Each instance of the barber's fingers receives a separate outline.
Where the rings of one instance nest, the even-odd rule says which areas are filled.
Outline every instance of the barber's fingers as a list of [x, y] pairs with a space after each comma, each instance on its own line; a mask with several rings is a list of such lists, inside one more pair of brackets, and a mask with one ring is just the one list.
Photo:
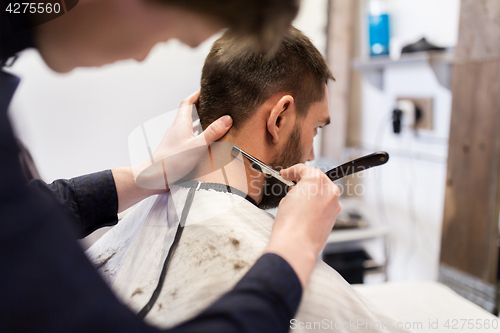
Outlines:
[[301, 178], [300, 174], [300, 170], [305, 166], [304, 164], [300, 163], [286, 169], [279, 170], [282, 177], [289, 181], [291, 181], [298, 182]]
[[232, 119], [229, 115], [225, 115], [216, 120], [205, 129], [202, 134], [196, 137], [196, 140], [200, 140], [199, 145], [208, 144], [218, 140], [224, 136], [228, 132], [232, 125]]
[[197, 103], [200, 96], [200, 91], [196, 91], [198, 92], [195, 92], [183, 100], [180, 105], [181, 108], [186, 106], [193, 105]]
[[315, 178], [322, 177], [322, 172], [318, 169], [308, 166], [302, 163], [300, 163], [286, 169], [281, 169], [280, 174], [287, 180], [298, 182], [304, 178]]

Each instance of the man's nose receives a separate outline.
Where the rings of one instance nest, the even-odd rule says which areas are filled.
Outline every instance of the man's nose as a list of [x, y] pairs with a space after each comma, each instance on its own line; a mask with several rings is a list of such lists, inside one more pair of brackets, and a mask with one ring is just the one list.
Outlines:
[[312, 148], [309, 156], [307, 160], [308, 161], [313, 161], [315, 157], [314, 152], [314, 148]]

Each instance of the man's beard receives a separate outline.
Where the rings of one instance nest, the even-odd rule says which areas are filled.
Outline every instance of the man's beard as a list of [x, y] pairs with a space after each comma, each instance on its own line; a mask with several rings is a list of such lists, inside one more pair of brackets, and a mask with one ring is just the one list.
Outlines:
[[[272, 168], [278, 171], [289, 167], [301, 162], [302, 157], [301, 148], [301, 142], [300, 127], [296, 124], [283, 150], [270, 164]], [[268, 209], [277, 207], [282, 198], [287, 194], [288, 186], [275, 178], [264, 174], [265, 178], [263, 188], [263, 196], [262, 200], [259, 204], [258, 207], [262, 209]]]

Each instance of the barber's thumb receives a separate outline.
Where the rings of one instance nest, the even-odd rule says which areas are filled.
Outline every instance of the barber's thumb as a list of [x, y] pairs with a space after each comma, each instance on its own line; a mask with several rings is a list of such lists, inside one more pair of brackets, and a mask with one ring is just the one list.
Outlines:
[[229, 130], [231, 127], [233, 122], [231, 117], [229, 115], [225, 115], [212, 123], [203, 132], [206, 142], [209, 143], [216, 141], [223, 137]]

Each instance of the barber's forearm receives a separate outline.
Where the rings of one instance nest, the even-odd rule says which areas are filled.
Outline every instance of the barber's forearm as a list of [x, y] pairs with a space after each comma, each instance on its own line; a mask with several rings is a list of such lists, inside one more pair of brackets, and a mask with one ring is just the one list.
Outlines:
[[316, 258], [324, 247], [342, 206], [339, 202], [340, 190], [321, 170], [306, 166], [302, 164], [298, 164], [290, 168], [281, 170], [281, 174], [285, 179], [297, 182], [280, 202], [278, 212], [274, 222], [272, 234], [266, 252], [275, 253], [284, 258], [296, 272], [303, 286], [307, 284], [315, 265]]
[[112, 169], [112, 172], [115, 183], [117, 193], [118, 197], [118, 213], [123, 211], [148, 197], [153, 195], [160, 194], [165, 192], [165, 190], [155, 190], [145, 189], [138, 186], [135, 181], [132, 169], [132, 167], [121, 167], [119, 168]]

